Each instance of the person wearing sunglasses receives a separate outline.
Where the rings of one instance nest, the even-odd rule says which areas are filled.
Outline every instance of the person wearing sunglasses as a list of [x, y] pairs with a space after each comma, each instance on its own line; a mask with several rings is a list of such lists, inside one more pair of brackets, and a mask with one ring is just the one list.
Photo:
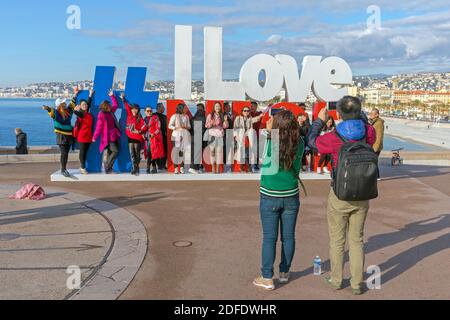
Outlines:
[[212, 173], [220, 174], [220, 167], [223, 162], [223, 145], [224, 129], [227, 129], [229, 124], [228, 116], [223, 113], [222, 107], [220, 103], [216, 102], [213, 109], [212, 113], [207, 116], [205, 126], [208, 130], [208, 134], [210, 141], [209, 145], [210, 151], [210, 158], [212, 169]]
[[161, 123], [158, 116], [154, 114], [150, 106], [147, 106], [145, 110], [145, 116], [144, 121], [148, 129], [145, 135], [144, 154], [147, 161], [147, 168], [146, 173], [149, 174], [151, 173], [154, 174], [158, 172], [157, 165], [165, 156], [163, 138], [161, 127]]
[[253, 124], [257, 123], [261, 121], [262, 115], [252, 117], [250, 113], [251, 111], [249, 107], [244, 107], [240, 115], [236, 117], [233, 128], [234, 138], [236, 142], [236, 146], [235, 159], [239, 162], [240, 166], [240, 173], [248, 173], [249, 171], [250, 163], [255, 165], [257, 156], [257, 145], [256, 147], [257, 141], [256, 132], [253, 128]]

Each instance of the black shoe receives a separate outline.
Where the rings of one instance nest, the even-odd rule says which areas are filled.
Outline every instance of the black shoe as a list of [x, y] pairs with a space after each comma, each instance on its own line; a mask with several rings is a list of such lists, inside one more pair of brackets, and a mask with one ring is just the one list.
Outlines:
[[151, 171], [152, 174], [154, 174], [158, 173], [157, 169], [158, 168], [154, 167], [153, 168]]
[[146, 174], [150, 174], [151, 173], [150, 168], [151, 167], [147, 167]]
[[62, 169], [61, 172], [62, 175], [67, 178], [70, 177], [70, 174], [66, 169]]

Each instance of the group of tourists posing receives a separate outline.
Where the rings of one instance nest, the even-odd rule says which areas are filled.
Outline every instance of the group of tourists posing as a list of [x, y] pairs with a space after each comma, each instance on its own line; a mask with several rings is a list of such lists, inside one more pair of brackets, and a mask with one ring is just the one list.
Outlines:
[[[220, 173], [222, 165], [233, 163], [235, 159], [239, 161], [241, 172], [258, 172], [257, 146], [259, 141], [258, 133], [263, 113], [257, 111], [257, 105], [254, 101], [250, 107], [244, 107], [240, 115], [233, 117], [229, 103], [225, 102], [223, 106], [217, 101], [214, 105], [213, 112], [206, 114], [205, 105], [201, 103], [197, 104], [197, 111], [193, 116], [185, 104], [179, 104], [168, 122], [163, 103], [158, 103], [156, 114], [149, 105], [145, 109], [145, 115], [142, 116], [139, 105], [128, 101], [122, 92], [120, 98], [126, 111], [126, 133], [132, 166], [131, 174], [139, 175], [142, 147], [147, 161], [147, 173], [152, 174], [167, 168], [167, 128], [172, 131], [171, 139], [173, 145], [172, 160], [175, 165], [175, 174], [184, 174], [186, 157], [190, 154], [190, 173], [198, 174], [203, 170], [202, 160], [204, 150], [209, 147], [209, 159], [213, 173]], [[65, 99], [56, 99], [55, 108], [43, 106], [53, 120], [56, 142], [60, 149], [61, 173], [66, 177], [70, 177], [67, 167], [68, 157], [71, 146], [76, 142], [79, 149], [80, 173], [88, 174], [86, 166], [87, 156], [91, 144], [99, 140], [99, 152], [103, 155], [102, 160], [105, 174], [111, 174], [120, 149], [121, 128], [115, 115], [119, 105], [113, 90], [109, 91], [110, 100], [103, 101], [99, 106], [99, 111], [96, 122], [90, 111], [94, 90], [90, 91], [88, 99], [81, 99], [77, 105], [79, 90], [77, 87], [72, 99], [68, 105]], [[194, 147], [194, 138], [196, 123], [200, 124], [202, 129], [202, 140], [200, 149]], [[230, 132], [226, 129], [232, 129], [233, 148], [235, 156], [224, 146]], [[72, 127], [72, 118], [74, 114], [78, 117]], [[231, 165], [227, 165], [226, 171], [231, 171]]]
[[[90, 91], [88, 100], [83, 99], [77, 104], [79, 89], [76, 87], [74, 96], [68, 106], [64, 99], [55, 100], [55, 108], [43, 106], [53, 120], [56, 137], [56, 142], [60, 149], [61, 155], [60, 161], [61, 165], [61, 173], [67, 177], [71, 176], [67, 170], [67, 165], [70, 148], [76, 140], [79, 150], [80, 172], [87, 175], [86, 164], [87, 154], [91, 144], [99, 139], [99, 152], [103, 154], [103, 163], [105, 174], [112, 174], [114, 163], [119, 153], [119, 143], [122, 132], [115, 114], [118, 108], [118, 102], [112, 90], [109, 91], [110, 101], [106, 100], [100, 104], [97, 120], [94, 127], [94, 118], [90, 111], [91, 104], [94, 91]], [[156, 173], [165, 167], [165, 157], [167, 150], [165, 138], [166, 117], [163, 113], [165, 108], [162, 104], [158, 104], [156, 113], [153, 112], [151, 107], [146, 107], [144, 118], [141, 114], [139, 105], [129, 103], [124, 94], [120, 95], [127, 114], [126, 125], [126, 133], [132, 164], [131, 174], [139, 175], [142, 145], [144, 149], [144, 155], [147, 161], [147, 173]], [[77, 117], [75, 124], [72, 127], [72, 117], [74, 113]]]

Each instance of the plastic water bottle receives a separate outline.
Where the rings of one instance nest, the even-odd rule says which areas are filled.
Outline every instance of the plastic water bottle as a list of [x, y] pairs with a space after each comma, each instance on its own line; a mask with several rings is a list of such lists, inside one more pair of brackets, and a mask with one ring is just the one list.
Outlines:
[[314, 271], [314, 275], [321, 275], [321, 260], [319, 256], [316, 256], [313, 262]]

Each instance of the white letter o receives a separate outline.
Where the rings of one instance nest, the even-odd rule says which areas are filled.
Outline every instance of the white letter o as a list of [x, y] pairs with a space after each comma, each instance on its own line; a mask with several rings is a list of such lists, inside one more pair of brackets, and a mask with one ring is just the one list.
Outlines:
[[[266, 54], [257, 54], [248, 59], [241, 68], [240, 75], [240, 81], [249, 97], [257, 101], [268, 101], [275, 97], [282, 89], [284, 79], [284, 75], [280, 64], [273, 56]], [[265, 84], [262, 88], [259, 82], [259, 74], [263, 69], [265, 72]]]

